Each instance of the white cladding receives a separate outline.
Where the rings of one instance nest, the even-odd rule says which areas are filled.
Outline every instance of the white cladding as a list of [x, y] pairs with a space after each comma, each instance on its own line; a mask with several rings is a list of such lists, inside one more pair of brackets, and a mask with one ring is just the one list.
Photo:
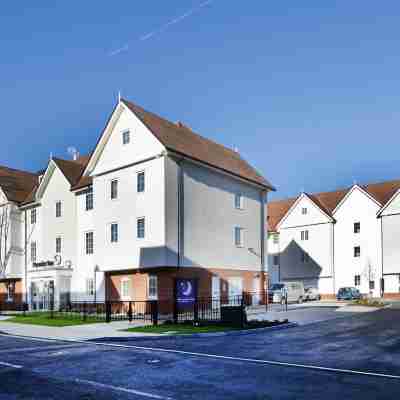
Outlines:
[[[70, 184], [55, 162], [51, 161], [38, 191], [35, 204], [23, 210], [27, 224], [27, 269], [29, 297], [36, 308], [45, 308], [45, 295], [49, 283], [55, 283], [55, 296], [67, 300], [104, 300], [105, 292], [104, 273], [110, 271], [123, 271], [142, 268], [172, 266], [218, 268], [259, 271], [264, 269], [261, 256], [267, 250], [262, 248], [266, 217], [266, 195], [264, 189], [237, 178], [186, 159], [175, 159], [131, 111], [121, 103], [116, 108], [98, 144], [85, 173], [93, 178], [93, 186], [73, 192]], [[93, 235], [93, 254], [88, 254], [86, 247], [86, 233]], [[235, 227], [242, 228], [243, 241], [239, 247], [235, 243]], [[93, 209], [87, 210], [86, 199], [89, 189], [93, 196]], [[138, 191], [138, 173], [144, 173], [144, 191]], [[138, 237], [138, 219], [144, 220], [144, 238]], [[115, 199], [111, 197], [111, 187], [113, 181], [118, 181]], [[31, 262], [32, 242], [36, 247], [36, 264]], [[111, 225], [118, 231], [117, 240], [111, 241]], [[239, 194], [241, 198], [241, 209], [235, 208], [235, 198]], [[36, 223], [31, 223], [31, 207], [36, 209]], [[24, 265], [22, 256], [18, 275], [23, 278]], [[56, 254], [56, 239], [61, 239], [61, 252]], [[61, 217], [56, 215], [56, 203], [61, 203]], [[23, 235], [24, 219], [19, 228]]]
[[[359, 288], [362, 293], [370, 293], [369, 282], [373, 280], [375, 289], [371, 290], [375, 296], [379, 296], [380, 290], [379, 288], [381, 275], [380, 244], [380, 222], [377, 216], [380, 206], [364, 192], [356, 186], [348, 193], [342, 204], [339, 206], [334, 215], [336, 221], [335, 228], [335, 279], [337, 288], [344, 286], [355, 286], [355, 277], [360, 275], [360, 284]], [[360, 233], [354, 233], [354, 223], [360, 223]], [[360, 256], [355, 258], [355, 247], [360, 247]]]
[[[333, 281], [333, 220], [328, 216], [307, 196], [303, 194], [293, 206], [291, 210], [279, 225], [279, 275], [280, 280], [302, 280], [306, 286], [318, 287], [321, 292], [330, 294], [334, 294]], [[278, 274], [274, 273], [274, 277]]]
[[[270, 262], [272, 269], [271, 277], [273, 282], [280, 280], [302, 280], [306, 286], [318, 287], [322, 294], [336, 294], [340, 287], [349, 286], [355, 286], [356, 276], [360, 278], [360, 283], [358, 287], [362, 293], [372, 293], [375, 297], [380, 295], [381, 263], [381, 236], [380, 220], [376, 217], [381, 206], [362, 190], [358, 186], [354, 186], [338, 206], [333, 215], [334, 220], [322, 210], [306, 195], [301, 195], [297, 201], [278, 225], [279, 243], [275, 243], [272, 234], [269, 241], [271, 251]], [[355, 234], [354, 227], [355, 222], [360, 224], [360, 232]], [[274, 254], [279, 256], [279, 265], [274, 265]], [[355, 256], [358, 252], [358, 246], [360, 251], [359, 256]]]
[[400, 239], [400, 192], [397, 192], [388, 204], [382, 211], [380, 215], [381, 224], [382, 248], [383, 252], [382, 257], [382, 270], [385, 282], [385, 292], [390, 293], [400, 293]]

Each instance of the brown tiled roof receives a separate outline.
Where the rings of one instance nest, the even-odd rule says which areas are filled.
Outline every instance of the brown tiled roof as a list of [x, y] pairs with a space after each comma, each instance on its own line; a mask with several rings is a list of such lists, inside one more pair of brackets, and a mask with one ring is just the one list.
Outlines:
[[20, 203], [24, 201], [24, 200], [33, 189], [38, 181], [38, 175], [33, 173], [14, 169], [2, 166], [0, 166], [0, 186], [9, 201]]
[[156, 137], [167, 149], [204, 163], [243, 178], [272, 190], [275, 190], [269, 182], [242, 158], [238, 153], [195, 133], [190, 129], [181, 123], [175, 124], [148, 111], [126, 100], [121, 100], [141, 121]]
[[[382, 206], [386, 204], [398, 189], [400, 189], [400, 180], [394, 180], [385, 182], [363, 185], [359, 186], [364, 190]], [[330, 192], [324, 192], [313, 194], [307, 194], [322, 210], [332, 217], [333, 212], [342, 200], [351, 189], [351, 187], [348, 188]], [[297, 199], [298, 198], [270, 202], [268, 205], [268, 215], [274, 216], [268, 220], [268, 229], [272, 231], [276, 230], [277, 225]]]
[[78, 181], [82, 174], [85, 168], [86, 164], [81, 161], [77, 160], [71, 161], [73, 160], [66, 160], [55, 158], [52, 159], [60, 169], [69, 182], [71, 186], [75, 185]]
[[278, 224], [290, 208], [295, 202], [298, 198], [291, 198], [289, 199], [281, 200], [269, 202], [268, 204], [267, 223], [268, 231], [275, 232]]
[[378, 201], [382, 206], [388, 202], [393, 195], [400, 187], [400, 180], [394, 180], [392, 181], [382, 182], [373, 184], [363, 185], [362, 188]]

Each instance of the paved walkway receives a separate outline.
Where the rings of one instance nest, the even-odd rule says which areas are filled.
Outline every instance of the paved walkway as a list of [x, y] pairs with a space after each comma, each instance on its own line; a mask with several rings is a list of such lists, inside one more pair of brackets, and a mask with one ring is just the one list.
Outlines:
[[92, 340], [101, 338], [116, 337], [133, 337], [154, 336], [154, 334], [124, 332], [125, 329], [137, 326], [143, 326], [143, 323], [123, 321], [82, 325], [63, 327], [53, 327], [34, 325], [22, 324], [5, 322], [6, 317], [1, 317], [2, 321], [0, 323], [0, 333], [4, 333], [22, 336], [26, 336], [42, 338], [57, 339], [61, 340], [65, 339], [76, 340]]

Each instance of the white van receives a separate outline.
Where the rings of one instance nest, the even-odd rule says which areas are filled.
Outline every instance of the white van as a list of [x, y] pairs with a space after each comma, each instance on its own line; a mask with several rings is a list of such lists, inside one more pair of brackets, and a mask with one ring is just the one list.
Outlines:
[[303, 282], [299, 281], [300, 282], [279, 282], [272, 285], [269, 290], [269, 303], [279, 303], [284, 304], [287, 298], [287, 303], [295, 302], [302, 303], [305, 298], [305, 292]]

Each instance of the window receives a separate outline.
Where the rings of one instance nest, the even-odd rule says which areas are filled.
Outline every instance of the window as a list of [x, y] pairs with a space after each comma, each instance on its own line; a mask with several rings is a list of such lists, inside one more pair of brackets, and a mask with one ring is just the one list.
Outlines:
[[60, 254], [62, 250], [62, 241], [61, 237], [57, 237], [56, 240], [56, 254]]
[[145, 172], [143, 171], [138, 173], [137, 174], [137, 192], [140, 193], [144, 192], [145, 190]]
[[86, 194], [85, 205], [86, 211], [94, 210], [93, 209], [93, 192], [91, 191]]
[[111, 235], [110, 239], [111, 243], [117, 243], [118, 241], [118, 225], [117, 223], [113, 223], [112, 222], [110, 231]]
[[374, 290], [375, 288], [375, 281], [369, 281], [369, 288], [370, 290]]
[[309, 254], [303, 251], [301, 251], [301, 259], [302, 263], [308, 263], [309, 261]]
[[279, 264], [279, 257], [278, 255], [274, 255], [273, 258], [273, 264], [274, 266], [278, 266]]
[[31, 224], [32, 225], [36, 224], [37, 220], [37, 211], [36, 209], [32, 209], [30, 212], [30, 216]]
[[86, 294], [93, 297], [95, 289], [94, 286], [94, 279], [92, 278], [90, 278], [86, 280]]
[[57, 201], [56, 204], [56, 218], [60, 218], [62, 214], [62, 205], [61, 201]]
[[360, 286], [361, 284], [361, 276], [359, 275], [355, 275], [354, 280], [355, 286]]
[[130, 131], [128, 130], [126, 130], [122, 132], [122, 139], [123, 145], [129, 144], [130, 142]]
[[308, 210], [306, 209], [308, 208], [302, 208], [302, 212], [301, 210], [302, 214], [302, 215], [306, 215]]
[[9, 302], [13, 302], [14, 298], [15, 288], [15, 282], [10, 282], [6, 285], [7, 293], [7, 297], [6, 301]]
[[112, 200], [119, 198], [118, 197], [118, 180], [113, 180], [111, 181], [110, 196]]
[[243, 209], [244, 207], [244, 199], [242, 194], [240, 193], [236, 193], [235, 196], [235, 208], [238, 209]]
[[361, 252], [360, 247], [361, 246], [355, 246], [354, 249], [354, 257], [358, 258], [359, 257], [360, 257]]
[[235, 246], [238, 247], [243, 247], [244, 245], [244, 229], [240, 227], [235, 227]]
[[34, 263], [36, 262], [37, 258], [37, 247], [36, 242], [31, 242], [31, 262]]
[[130, 283], [128, 278], [126, 278], [121, 280], [121, 298], [126, 299], [130, 297], [129, 292], [129, 283]]
[[273, 242], [274, 244], [278, 244], [279, 242], [279, 235], [277, 234], [273, 234]]
[[307, 230], [303, 231], [301, 231], [301, 239], [302, 241], [307, 240], [308, 240], [309, 236], [309, 231]]
[[141, 239], [145, 238], [145, 218], [143, 217], [137, 219], [137, 238]]
[[158, 280], [156, 275], [149, 275], [148, 280], [148, 298], [151, 299], [157, 299], [158, 295]]
[[92, 232], [86, 232], [85, 235], [85, 251], [87, 255], [93, 254], [94, 252], [94, 233]]
[[355, 222], [354, 225], [354, 232], [355, 234], [360, 233], [360, 222]]

